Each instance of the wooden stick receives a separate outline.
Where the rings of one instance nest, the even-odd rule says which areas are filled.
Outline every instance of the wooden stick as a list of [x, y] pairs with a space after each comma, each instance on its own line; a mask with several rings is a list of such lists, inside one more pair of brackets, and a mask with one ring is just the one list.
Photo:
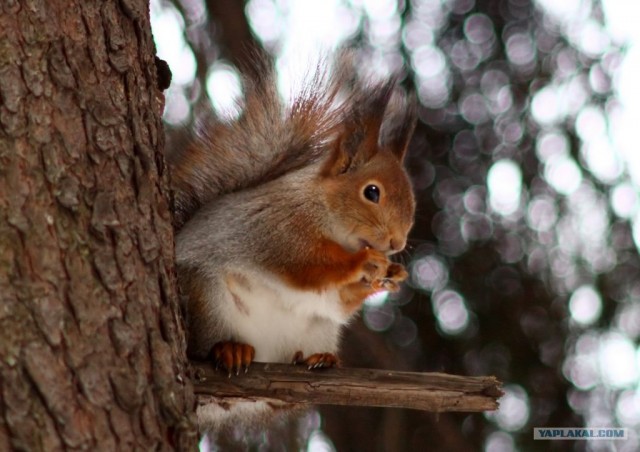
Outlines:
[[500, 382], [494, 377], [468, 377], [437, 373], [421, 373], [349, 368], [308, 370], [303, 366], [267, 363], [252, 363], [248, 373], [229, 377], [209, 363], [191, 362], [195, 372], [194, 385], [199, 404], [235, 402], [242, 400], [278, 401], [296, 404], [318, 404], [407, 408], [435, 412], [477, 412], [498, 409], [497, 399], [503, 395]]

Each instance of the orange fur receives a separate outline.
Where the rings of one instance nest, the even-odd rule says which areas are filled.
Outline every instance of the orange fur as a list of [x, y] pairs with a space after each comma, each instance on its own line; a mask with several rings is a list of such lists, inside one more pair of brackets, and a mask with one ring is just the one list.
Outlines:
[[320, 241], [307, 258], [305, 262], [292, 264], [277, 270], [293, 286], [301, 289], [314, 290], [322, 290], [330, 287], [334, 287], [357, 280], [362, 274], [362, 266], [369, 255], [369, 250], [363, 250], [354, 254], [350, 253], [338, 244], [330, 240], [325, 239]]
[[346, 314], [351, 314], [356, 312], [362, 305], [366, 298], [381, 290], [379, 289], [375, 289], [369, 284], [362, 282], [357, 282], [344, 286], [340, 291], [340, 295], [344, 310]]

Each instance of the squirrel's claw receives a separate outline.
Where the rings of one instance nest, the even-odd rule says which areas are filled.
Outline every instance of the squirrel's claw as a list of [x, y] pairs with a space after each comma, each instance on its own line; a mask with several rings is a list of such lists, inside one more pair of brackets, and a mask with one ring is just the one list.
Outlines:
[[294, 355], [292, 362], [292, 364], [297, 365], [306, 365], [309, 370], [321, 368], [340, 367], [341, 365], [340, 361], [334, 354], [330, 353], [319, 353], [313, 354], [306, 358], [304, 358], [302, 351], [297, 351]]
[[361, 282], [368, 285], [373, 291], [386, 290], [394, 293], [400, 289], [399, 283], [403, 281], [408, 277], [408, 273], [404, 267], [399, 263], [389, 262], [387, 256], [373, 249], [366, 248], [367, 258], [363, 265], [362, 270]]
[[402, 265], [398, 263], [391, 263], [387, 269], [387, 273], [384, 279], [391, 280], [395, 282], [399, 282], [403, 281], [408, 278], [408, 273]]
[[399, 283], [403, 281], [408, 277], [408, 273], [404, 267], [400, 264], [396, 263], [390, 263], [387, 269], [385, 277], [378, 280], [372, 282], [372, 287], [377, 290], [382, 289], [392, 292], [396, 292], [400, 290], [400, 287]]
[[214, 363], [216, 369], [221, 368], [228, 373], [229, 379], [234, 372], [238, 376], [242, 367], [246, 373], [249, 366], [253, 360], [255, 355], [255, 349], [251, 345], [230, 341], [223, 341], [215, 344], [212, 349], [211, 353]]

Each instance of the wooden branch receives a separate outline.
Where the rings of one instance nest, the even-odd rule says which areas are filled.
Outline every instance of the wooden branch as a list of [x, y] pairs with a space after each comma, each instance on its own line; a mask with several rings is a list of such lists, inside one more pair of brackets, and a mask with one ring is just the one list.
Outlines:
[[267, 363], [253, 363], [247, 373], [229, 377], [208, 363], [191, 362], [195, 372], [194, 385], [199, 404], [235, 402], [239, 400], [276, 401], [298, 404], [318, 404], [407, 408], [435, 412], [477, 412], [498, 409], [497, 399], [503, 395], [500, 382], [494, 377], [467, 377], [438, 373], [421, 373], [349, 368], [309, 370], [302, 366]]

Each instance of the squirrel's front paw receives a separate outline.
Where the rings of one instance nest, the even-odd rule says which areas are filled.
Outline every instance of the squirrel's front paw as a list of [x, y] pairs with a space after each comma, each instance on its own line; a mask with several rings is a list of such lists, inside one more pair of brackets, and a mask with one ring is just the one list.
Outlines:
[[230, 341], [223, 341], [215, 344], [212, 349], [211, 353], [213, 358], [216, 369], [221, 368], [227, 372], [230, 378], [234, 370], [236, 375], [240, 374], [240, 369], [243, 368], [246, 374], [249, 366], [253, 360], [255, 355], [255, 349], [251, 345]]
[[301, 364], [307, 366], [309, 370], [314, 369], [321, 368], [340, 367], [340, 361], [334, 354], [330, 353], [317, 353], [313, 354], [306, 358], [305, 359], [302, 351], [297, 351], [293, 357], [292, 364], [297, 365]]
[[374, 249], [367, 249], [362, 252], [366, 253], [361, 266], [361, 272], [359, 276], [359, 280], [366, 283], [371, 284], [378, 280], [380, 280], [387, 275], [390, 263], [386, 255]]
[[390, 263], [387, 269], [386, 275], [382, 278], [373, 282], [372, 285], [375, 289], [380, 289], [387, 290], [393, 292], [397, 292], [400, 288], [399, 283], [403, 281], [408, 277], [408, 273], [404, 267], [400, 264], [396, 263]]

